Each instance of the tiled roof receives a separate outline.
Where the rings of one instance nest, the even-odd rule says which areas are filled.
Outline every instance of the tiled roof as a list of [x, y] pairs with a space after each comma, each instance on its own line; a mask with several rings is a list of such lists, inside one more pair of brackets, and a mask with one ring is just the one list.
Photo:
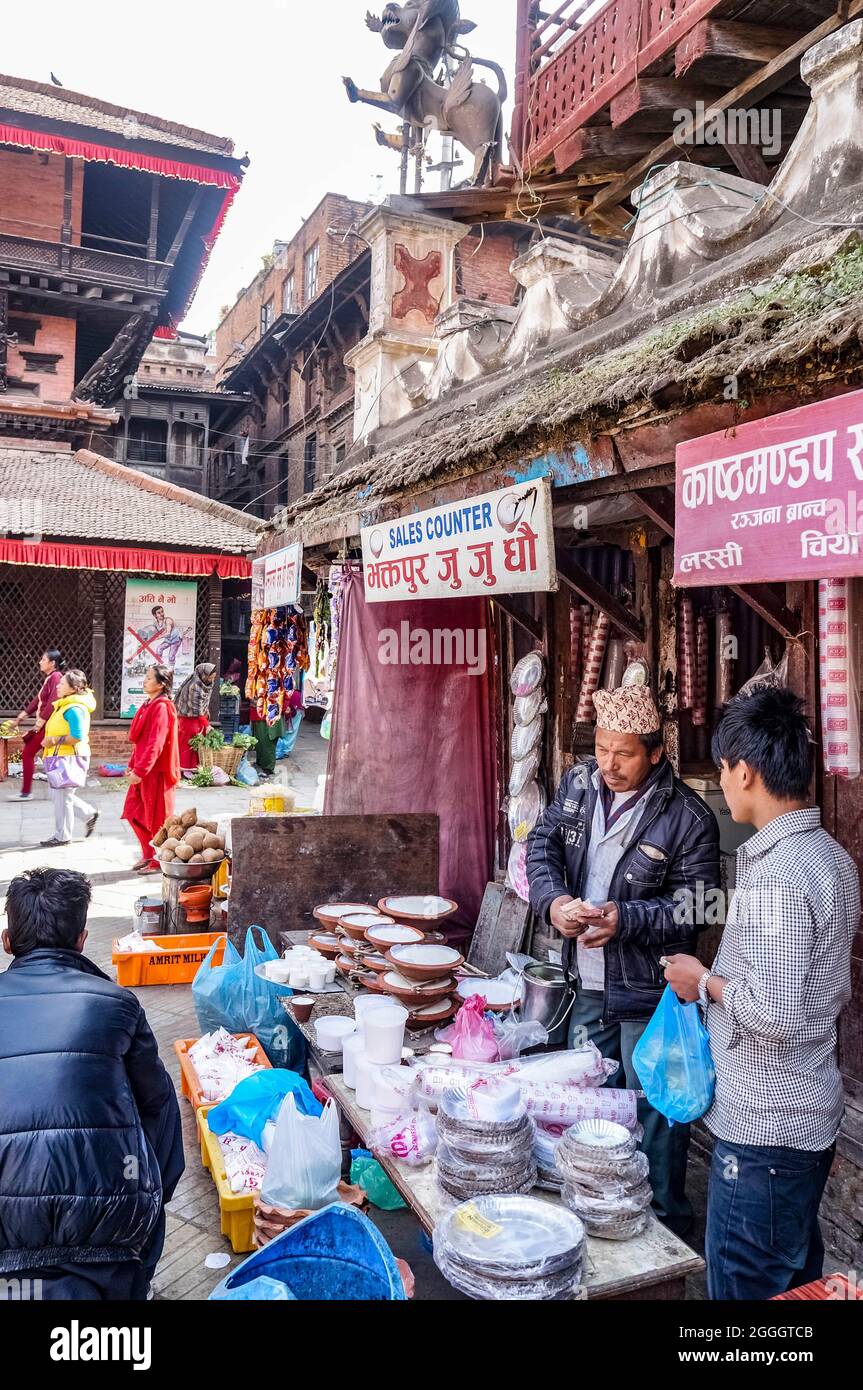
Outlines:
[[228, 157], [234, 155], [233, 141], [151, 115], [125, 108], [64, 88], [0, 74], [0, 107], [47, 120], [90, 127], [127, 139], [154, 141], [163, 144]]
[[242, 555], [255, 549], [262, 523], [245, 513], [84, 450], [75, 453], [0, 446], [0, 498], [36, 499], [41, 505], [41, 530], [45, 537], [72, 537], [84, 541], [100, 541]]

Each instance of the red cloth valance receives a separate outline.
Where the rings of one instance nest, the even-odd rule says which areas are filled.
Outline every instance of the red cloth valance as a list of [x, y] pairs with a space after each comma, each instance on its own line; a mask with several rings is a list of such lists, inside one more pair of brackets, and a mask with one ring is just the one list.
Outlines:
[[243, 556], [196, 553], [170, 553], [141, 548], [126, 548], [54, 542], [31, 544], [21, 541], [0, 539], [0, 563], [46, 567], [147, 573], [207, 577], [214, 571], [223, 579], [242, 579], [251, 576], [251, 562]]
[[89, 161], [111, 162], [120, 166], [159, 174], [163, 176], [219, 187], [235, 193], [241, 184], [239, 178], [231, 172], [210, 168], [192, 163], [145, 154], [129, 149], [102, 145], [57, 134], [24, 130], [16, 126], [0, 124], [0, 142], [64, 155]]

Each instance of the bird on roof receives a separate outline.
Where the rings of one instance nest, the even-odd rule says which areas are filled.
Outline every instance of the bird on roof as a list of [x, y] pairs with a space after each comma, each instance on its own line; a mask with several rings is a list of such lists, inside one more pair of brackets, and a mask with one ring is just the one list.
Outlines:
[[60, 87], [64, 85], [52, 70], [50, 73], [50, 78], [53, 85]]

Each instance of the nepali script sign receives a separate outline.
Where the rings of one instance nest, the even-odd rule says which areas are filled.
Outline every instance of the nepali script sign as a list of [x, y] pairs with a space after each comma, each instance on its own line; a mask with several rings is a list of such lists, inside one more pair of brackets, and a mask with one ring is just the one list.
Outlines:
[[675, 583], [682, 587], [846, 577], [863, 574], [863, 390], [739, 426], [733, 434], [720, 432], [678, 445], [676, 473]]
[[557, 590], [558, 585], [554, 548], [550, 480], [543, 478], [472, 498], [464, 499], [364, 529], [361, 533], [367, 603], [460, 597]]
[[[263, 602], [261, 606], [266, 609], [282, 607], [298, 603], [300, 595], [303, 547], [299, 542], [290, 546], [265, 556], [260, 564], [263, 583]], [[253, 565], [253, 588], [258, 577], [254, 573]]]

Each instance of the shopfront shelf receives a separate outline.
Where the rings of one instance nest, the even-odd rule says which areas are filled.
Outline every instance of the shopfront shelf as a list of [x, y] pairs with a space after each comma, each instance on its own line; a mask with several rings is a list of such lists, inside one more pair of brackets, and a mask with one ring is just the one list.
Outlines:
[[221, 1232], [230, 1242], [234, 1253], [247, 1253], [255, 1249], [254, 1234], [254, 1202], [258, 1192], [237, 1194], [232, 1192], [225, 1171], [224, 1160], [217, 1136], [211, 1133], [206, 1118], [212, 1106], [206, 1106], [197, 1110], [197, 1119], [201, 1148], [202, 1165], [212, 1174], [218, 1194], [221, 1217]]
[[133, 988], [162, 985], [191, 984], [201, 964], [214, 944], [220, 943], [214, 955], [213, 964], [220, 966], [224, 952], [225, 933], [201, 933], [199, 934], [156, 936], [147, 939], [164, 949], [152, 954], [119, 952], [117, 939], [112, 944], [112, 963], [117, 969], [117, 978], [120, 985]]
[[[174, 1040], [173, 1047], [180, 1065], [182, 1093], [190, 1102], [196, 1111], [203, 1105], [212, 1105], [213, 1101], [205, 1101], [201, 1092], [198, 1075], [189, 1053], [198, 1039]], [[232, 1035], [240, 1041], [254, 1046], [254, 1061], [261, 1069], [271, 1069], [271, 1064], [258, 1040], [253, 1034], [244, 1033]]]

